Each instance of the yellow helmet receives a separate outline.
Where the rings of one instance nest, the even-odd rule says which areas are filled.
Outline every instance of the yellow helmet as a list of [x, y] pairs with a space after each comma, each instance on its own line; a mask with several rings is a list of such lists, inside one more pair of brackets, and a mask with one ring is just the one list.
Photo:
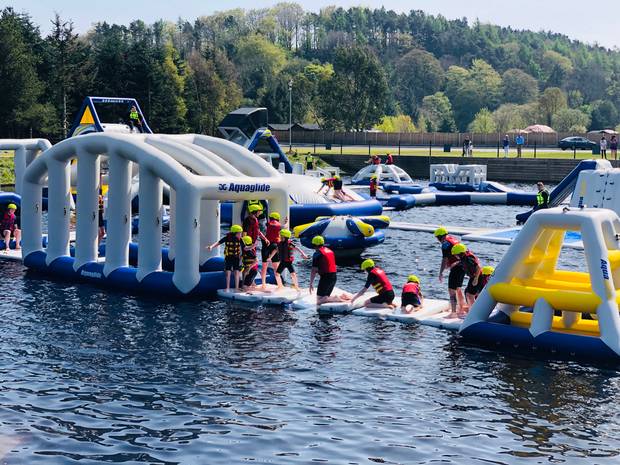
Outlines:
[[486, 266], [482, 267], [482, 274], [485, 275], [492, 275], [494, 272], [495, 268], [491, 266]]
[[340, 180], [341, 179], [339, 175], [335, 175], [334, 178], [336, 180]]
[[250, 204], [248, 207], [248, 211], [251, 213], [262, 210], [262, 206], [259, 204]]
[[373, 268], [375, 265], [374, 261], [371, 259], [365, 259], [361, 264], [361, 269], [365, 271], [366, 270]]
[[280, 219], [281, 218], [279, 213], [277, 212], [273, 212], [269, 214], [269, 218], [271, 218], [279, 221]]
[[282, 229], [280, 232], [280, 236], [284, 237], [285, 238], [290, 238], [291, 236], [291, 231], [287, 229]]
[[463, 253], [464, 253], [467, 251], [467, 247], [463, 244], [462, 243], [458, 243], [451, 248], [451, 254], [453, 255], [457, 255]]
[[409, 275], [407, 279], [407, 282], [420, 283], [420, 282], [419, 278], [415, 275]]
[[375, 174], [374, 174], [370, 176], [370, 179], [376, 179], [379, 177]]
[[16, 210], [17, 208], [17, 207], [14, 203], [10, 203], [7, 207], [8, 209], [12, 209]]
[[234, 233], [238, 233], [243, 232], [243, 230], [242, 226], [235, 224], [231, 226], [230, 231], [230, 232]]
[[242, 239], [244, 244], [250, 246], [248, 245], [252, 245], [252, 238], [249, 236], [243, 236], [243, 238]]
[[434, 236], [437, 237], [444, 236], [448, 234], [448, 232], [446, 228], [441, 226], [434, 231]]
[[317, 246], [321, 246], [325, 244], [325, 240], [324, 240], [323, 236], [318, 235], [312, 238], [312, 245]]

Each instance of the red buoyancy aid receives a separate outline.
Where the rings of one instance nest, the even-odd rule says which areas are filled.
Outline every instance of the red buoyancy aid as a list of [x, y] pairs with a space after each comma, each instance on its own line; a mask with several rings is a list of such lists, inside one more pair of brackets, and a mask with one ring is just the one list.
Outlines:
[[[448, 265], [452, 265], [458, 262], [459, 260], [458, 256], [454, 255], [451, 254], [451, 250], [453, 246], [459, 243], [459, 242], [455, 237], [448, 235], [444, 238], [444, 242], [442, 242], [442, 248], [445, 247], [449, 247], [448, 252], [449, 254], [447, 258], [448, 260]], [[445, 245], [446, 241], [449, 245], [447, 246]]]
[[373, 286], [378, 294], [394, 290], [387, 276], [383, 270], [379, 268], [375, 267], [370, 270], [369, 274], [373, 275], [375, 279]]
[[282, 241], [278, 243], [278, 251], [279, 257], [281, 262], [290, 263], [294, 263], [294, 245], [292, 241], [288, 239], [282, 239]]
[[258, 236], [259, 230], [259, 222], [257, 218], [252, 215], [248, 215], [245, 219], [243, 223], [243, 228], [245, 233], [251, 238], [253, 243], [256, 242]]
[[467, 250], [465, 253], [465, 256], [463, 260], [464, 267], [466, 272], [469, 277], [473, 277], [475, 273], [480, 267], [479, 260], [471, 251]]
[[378, 184], [376, 180], [374, 179], [372, 179], [370, 180], [369, 189], [371, 193], [376, 193], [377, 191]]
[[402, 293], [405, 294], [414, 294], [418, 296], [419, 296], [420, 292], [420, 285], [417, 283], [411, 282], [409, 282], [404, 285]]
[[379, 165], [381, 163], [381, 159], [377, 156], [375, 154], [372, 158], [372, 164], [375, 165]]
[[330, 273], [337, 273], [336, 261], [334, 252], [330, 249], [324, 246], [323, 246], [316, 250], [321, 255], [321, 259], [319, 262], [318, 271], [320, 275]]
[[270, 219], [267, 224], [265, 236], [270, 243], [276, 243], [280, 241], [280, 237], [281, 225], [279, 221], [274, 219]]
[[4, 231], [8, 230], [12, 232], [14, 231], [15, 227], [16, 216], [7, 211], [4, 215], [4, 216], [0, 225], [0, 231]]

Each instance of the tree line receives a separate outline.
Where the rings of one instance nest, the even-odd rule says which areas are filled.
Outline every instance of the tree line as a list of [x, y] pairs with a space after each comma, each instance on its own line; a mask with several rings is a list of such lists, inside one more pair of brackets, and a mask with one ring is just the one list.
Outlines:
[[63, 139], [84, 95], [137, 97], [152, 128], [157, 132], [181, 133], [186, 131], [214, 134], [218, 123], [228, 112], [240, 106], [266, 106], [271, 122], [288, 122], [290, 86], [294, 122], [314, 122], [329, 130], [362, 130], [374, 127], [387, 131], [443, 131], [503, 132], [537, 123], [551, 125], [555, 130], [581, 132], [615, 126], [620, 122], [620, 52], [578, 42], [560, 34], [517, 30], [460, 19], [452, 20], [415, 11], [401, 14], [383, 9], [326, 7], [314, 14], [293, 3], [280, 3], [271, 8], [249, 10], [235, 9], [176, 23], [161, 21], [149, 25], [137, 19], [127, 26], [97, 22], [87, 33], [77, 34], [69, 18], [54, 17], [50, 34], [44, 35], [28, 14], [4, 7], [0, 15], [0, 137], [45, 136], [54, 139]]

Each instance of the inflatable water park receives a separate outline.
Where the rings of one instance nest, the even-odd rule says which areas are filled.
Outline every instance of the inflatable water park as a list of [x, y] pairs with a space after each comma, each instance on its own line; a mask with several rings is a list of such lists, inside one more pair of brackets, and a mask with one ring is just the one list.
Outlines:
[[[393, 222], [385, 213], [401, 202], [413, 206], [488, 204], [536, 206], [537, 193], [516, 191], [487, 179], [484, 165], [431, 165], [429, 186], [416, 185], [408, 174], [394, 165], [368, 165], [350, 179], [356, 187], [377, 178], [385, 194], [395, 194], [382, 202], [368, 198], [344, 184], [338, 172], [309, 173], [288, 158], [267, 126], [265, 109], [243, 108], [228, 115], [220, 126], [221, 138], [195, 134], [153, 134], [135, 99], [87, 97], [66, 140], [53, 145], [44, 139], [0, 140], [0, 149], [15, 151], [15, 192], [0, 192], [0, 204], [8, 204], [9, 215], [17, 211], [22, 241], [12, 241], [0, 259], [22, 260], [24, 267], [42, 276], [112, 288], [122, 292], [155, 295], [174, 299], [219, 298], [233, 303], [303, 309], [314, 308], [322, 315], [348, 315], [424, 325], [454, 331], [462, 341], [492, 347], [517, 347], [527, 351], [616, 362], [620, 354], [620, 321], [616, 290], [620, 283], [620, 222], [615, 189], [620, 173], [605, 160], [583, 160], [549, 193], [546, 208], [528, 209], [514, 219], [523, 226], [501, 231], [463, 227], [447, 228], [462, 236], [449, 244], [447, 263], [477, 263], [482, 287], [459, 302], [457, 313], [451, 299], [422, 296], [418, 277], [411, 275], [406, 285], [420, 296], [413, 304], [397, 295], [385, 271], [363, 255], [389, 241], [390, 229], [433, 233], [443, 242], [449, 233], [443, 226]], [[369, 279], [358, 295], [336, 286], [337, 260], [359, 256]], [[463, 243], [485, 241], [510, 245], [497, 267], [481, 266]], [[566, 246], [582, 250], [586, 258], [583, 270], [568, 270], [558, 267], [558, 258]], [[101, 120], [101, 105], [137, 113], [135, 124], [111, 123]], [[298, 286], [294, 265], [294, 256], [313, 257], [310, 287]], [[294, 287], [282, 279], [288, 275]], [[312, 285], [318, 275], [318, 288]]]

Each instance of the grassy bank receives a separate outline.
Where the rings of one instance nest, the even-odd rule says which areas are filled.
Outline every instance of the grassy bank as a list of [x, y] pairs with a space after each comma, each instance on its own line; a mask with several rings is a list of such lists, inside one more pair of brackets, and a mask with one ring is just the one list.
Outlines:
[[[522, 158], [529, 158], [566, 159], [573, 159], [574, 155], [572, 151], [544, 150], [537, 150], [535, 157], [533, 148], [522, 151]], [[429, 152], [428, 148], [401, 148], [400, 156], [428, 156]], [[462, 157], [460, 148], [447, 153], [443, 151], [442, 147], [432, 148], [431, 156], [453, 157], [458, 158]], [[368, 147], [344, 147], [342, 155], [369, 155]], [[497, 158], [497, 151], [492, 151], [474, 150], [473, 158]], [[327, 155], [331, 154], [336, 155], [340, 154], [340, 147], [335, 147], [331, 150], [326, 150], [324, 146], [316, 147], [316, 155]], [[302, 146], [296, 147], [294, 145], [293, 149], [299, 156], [311, 154], [315, 153], [313, 147]], [[576, 151], [576, 159], [600, 158], [600, 155], [594, 155], [589, 151]], [[384, 147], [372, 147], [369, 153], [384, 156], [389, 150]], [[516, 158], [516, 150], [511, 150], [508, 158]], [[395, 157], [398, 157], [398, 151], [390, 150]], [[500, 151], [500, 158], [503, 158], [503, 151]]]
[[8, 151], [0, 151], [0, 186], [14, 185], [15, 181], [14, 176], [14, 166], [13, 153]]

